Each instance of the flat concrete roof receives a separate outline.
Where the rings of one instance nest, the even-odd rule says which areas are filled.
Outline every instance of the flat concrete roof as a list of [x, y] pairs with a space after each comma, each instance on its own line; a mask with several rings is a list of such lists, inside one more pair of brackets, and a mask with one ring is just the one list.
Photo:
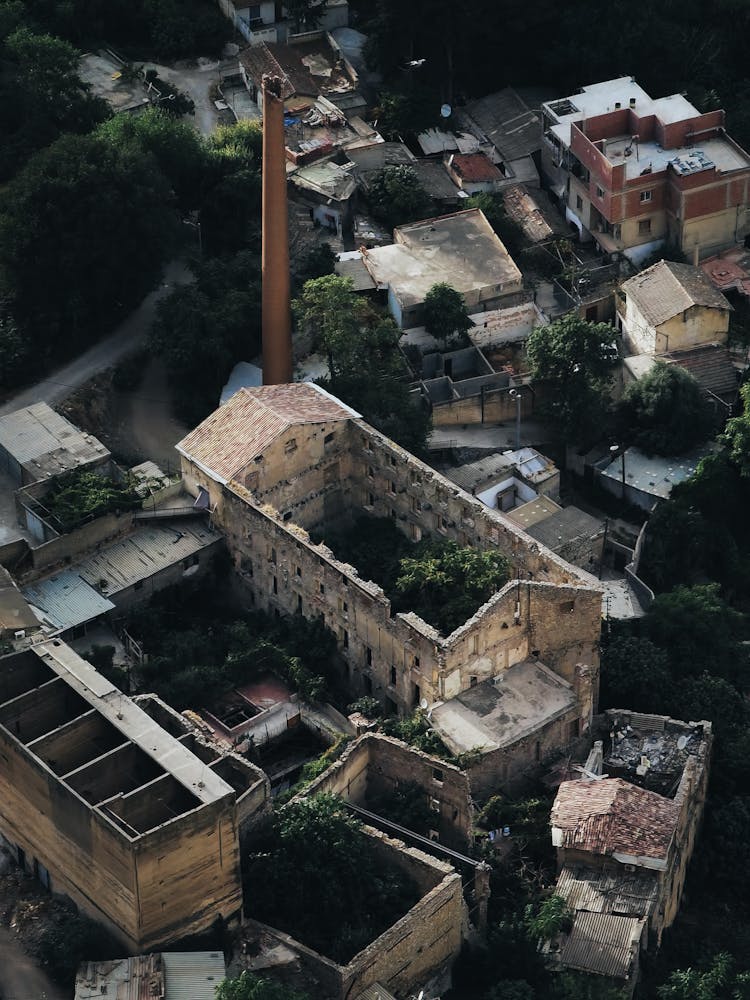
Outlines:
[[489, 291], [500, 296], [508, 286], [521, 286], [521, 273], [503, 244], [496, 235], [480, 210], [473, 209], [397, 228], [394, 232], [395, 243], [389, 246], [372, 248], [363, 254], [364, 261], [373, 278], [380, 287], [391, 287], [405, 306], [424, 302], [425, 295], [435, 283], [444, 282], [463, 294], [475, 291]]
[[[632, 446], [625, 451], [625, 477], [626, 485], [662, 499], [668, 498], [673, 487], [691, 476], [696, 470], [700, 460], [711, 452], [710, 448], [700, 448], [683, 456], [675, 457], [649, 456]], [[601, 474], [620, 483], [622, 482], [622, 459], [618, 456], [601, 469]]]
[[78, 73], [81, 80], [90, 86], [93, 95], [104, 99], [114, 111], [121, 112], [134, 110], [150, 104], [146, 89], [141, 78], [124, 80], [122, 73], [124, 66], [105, 52], [83, 54], [79, 62]]
[[550, 498], [544, 495], [540, 495], [510, 511], [505, 512], [508, 518], [528, 532], [531, 527], [539, 522], [547, 519], [561, 510], [560, 506]]
[[568, 712], [576, 703], [574, 691], [568, 683], [538, 661], [528, 660], [511, 667], [495, 678], [484, 682], [433, 708], [430, 714], [431, 723], [454, 754], [481, 748], [486, 752], [509, 746], [529, 735]]
[[564, 544], [581, 537], [593, 538], [599, 535], [603, 530], [603, 522], [577, 507], [569, 506], [553, 512], [550, 516], [531, 525], [526, 529], [530, 535], [555, 552]]

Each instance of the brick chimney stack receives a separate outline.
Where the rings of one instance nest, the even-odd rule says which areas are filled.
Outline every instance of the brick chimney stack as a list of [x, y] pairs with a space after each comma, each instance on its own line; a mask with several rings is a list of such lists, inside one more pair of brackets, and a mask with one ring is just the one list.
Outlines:
[[262, 81], [263, 95], [262, 218], [262, 333], [263, 385], [288, 383], [292, 381], [292, 361], [288, 219], [284, 117], [281, 79], [265, 74]]

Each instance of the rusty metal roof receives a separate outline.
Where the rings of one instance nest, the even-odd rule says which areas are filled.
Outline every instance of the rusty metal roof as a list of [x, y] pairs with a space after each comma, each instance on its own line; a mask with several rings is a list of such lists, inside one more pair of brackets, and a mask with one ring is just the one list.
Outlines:
[[612, 914], [626, 916], [647, 917], [656, 899], [657, 889], [657, 877], [655, 873], [641, 870], [634, 872], [616, 872], [581, 866], [564, 865], [560, 873], [554, 893], [561, 896], [572, 910]]
[[358, 413], [313, 383], [303, 383], [243, 388], [204, 420], [201, 424], [176, 445], [177, 450], [219, 482], [225, 484], [267, 448], [276, 437], [292, 426], [299, 424], [322, 423], [361, 417]]
[[634, 970], [646, 921], [645, 919], [597, 913], [579, 912], [575, 918], [573, 926], [563, 946], [559, 959], [562, 964], [569, 968], [621, 979], [629, 979]]
[[671, 800], [618, 778], [605, 778], [600, 780], [575, 780], [562, 783], [552, 808], [551, 820], [554, 846], [609, 856], [623, 862], [631, 861], [643, 867], [664, 869], [678, 820], [679, 807]]
[[470, 183], [485, 182], [492, 182], [502, 180], [503, 175], [496, 165], [482, 152], [476, 152], [468, 154], [455, 154], [451, 159], [450, 163], [456, 173], [465, 181]]

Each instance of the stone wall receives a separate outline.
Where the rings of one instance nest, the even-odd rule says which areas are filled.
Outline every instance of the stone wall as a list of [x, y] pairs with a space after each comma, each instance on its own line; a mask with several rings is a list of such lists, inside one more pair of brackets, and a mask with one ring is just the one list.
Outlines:
[[[380, 983], [395, 994], [404, 995], [422, 986], [430, 978], [451, 965], [460, 951], [463, 926], [466, 920], [466, 907], [463, 899], [461, 877], [452, 867], [366, 826], [366, 833], [372, 838], [375, 851], [414, 880], [423, 892], [422, 898], [400, 919], [343, 967], [281, 932], [253, 920], [245, 920], [245, 930], [257, 937], [263, 935], [284, 945], [295, 953], [308, 981], [308, 988], [318, 1000], [353, 1000], [375, 983]], [[263, 968], [267, 967], [272, 955], [264, 956]]]
[[471, 844], [473, 812], [469, 782], [466, 774], [458, 768], [439, 759], [410, 747], [402, 742], [380, 734], [370, 733], [360, 738], [325, 772], [304, 790], [304, 797], [325, 792], [330, 792], [365, 808], [370, 808], [372, 797], [392, 793], [400, 781], [412, 782], [422, 786], [426, 800], [434, 811], [434, 829], [441, 843], [456, 850], [463, 851]]

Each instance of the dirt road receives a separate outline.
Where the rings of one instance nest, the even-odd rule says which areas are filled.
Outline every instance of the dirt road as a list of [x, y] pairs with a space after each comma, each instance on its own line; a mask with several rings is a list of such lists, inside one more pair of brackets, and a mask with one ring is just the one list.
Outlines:
[[72, 1000], [73, 991], [66, 991], [52, 982], [44, 971], [37, 966], [25, 952], [11, 931], [0, 925], [0, 1000]]
[[116, 364], [121, 358], [135, 350], [143, 344], [155, 314], [156, 305], [177, 285], [190, 283], [192, 276], [183, 261], [173, 261], [168, 265], [161, 285], [147, 296], [140, 305], [110, 336], [94, 345], [88, 350], [35, 385], [23, 390], [0, 406], [0, 415], [40, 402], [47, 402], [51, 407], [60, 402], [98, 373]]

